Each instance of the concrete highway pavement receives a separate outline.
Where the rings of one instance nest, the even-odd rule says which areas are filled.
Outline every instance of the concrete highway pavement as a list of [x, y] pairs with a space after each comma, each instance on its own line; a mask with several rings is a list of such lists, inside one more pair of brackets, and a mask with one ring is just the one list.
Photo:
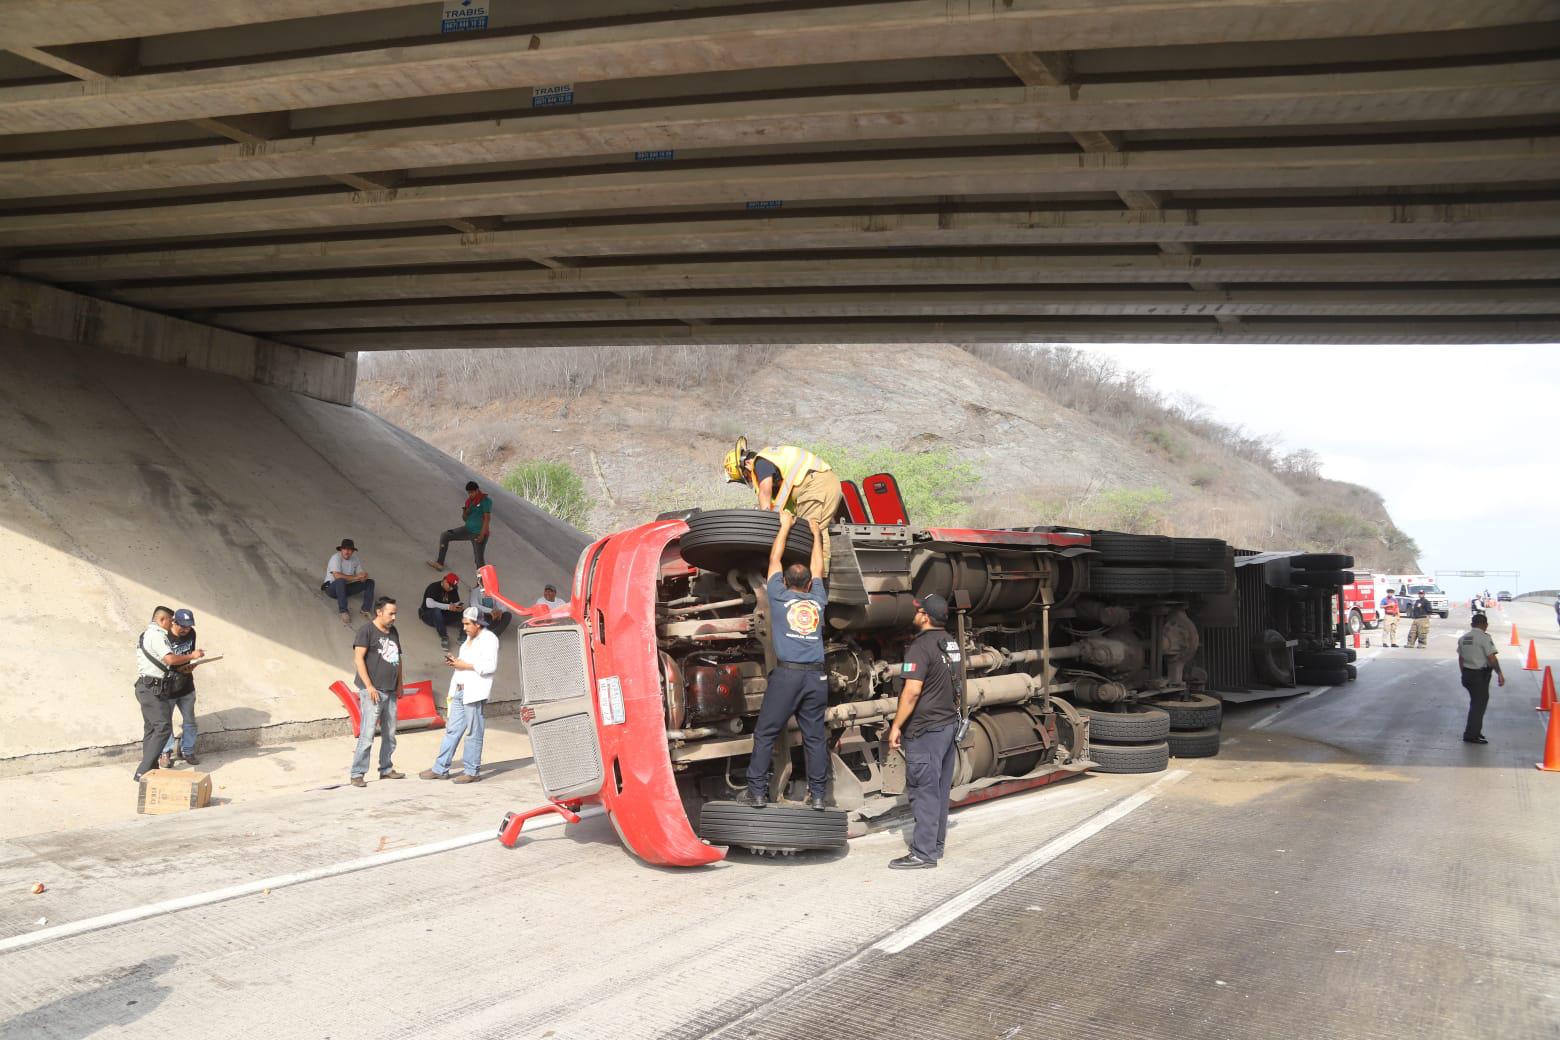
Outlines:
[[[906, 876], [883, 868], [903, 843], [892, 828], [852, 842], [846, 855], [775, 860], [738, 857], [705, 872], [651, 870], [625, 854], [605, 820], [542, 831], [513, 851], [479, 837], [506, 811], [535, 801], [534, 776], [524, 768], [466, 790], [407, 780], [12, 842], [0, 855], [0, 940], [50, 925], [468, 835], [475, 844], [0, 953], [0, 1038], [174, 1035], [580, 1037], [987, 1037], [1550, 1036], [1560, 1015], [1558, 778], [1533, 769], [1542, 744], [1536, 680], [1505, 647], [1510, 684], [1493, 695], [1483, 748], [1458, 741], [1466, 699], [1450, 660], [1460, 617], [1435, 624], [1430, 650], [1366, 650], [1358, 683], [1311, 696], [1229, 709], [1220, 758], [1172, 763], [1174, 773], [1143, 777], [1095, 776], [956, 813], [943, 867]], [[46, 896], [26, 896], [25, 885], [51, 875], [68, 879]], [[1552, 618], [1539, 654], [1560, 661]]]

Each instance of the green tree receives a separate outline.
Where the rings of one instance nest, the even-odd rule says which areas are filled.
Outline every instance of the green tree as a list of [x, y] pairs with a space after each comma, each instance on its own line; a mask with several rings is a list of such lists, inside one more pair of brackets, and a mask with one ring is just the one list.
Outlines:
[[1171, 495], [1163, 488], [1153, 487], [1136, 489], [1117, 489], [1105, 492], [1099, 496], [1099, 505], [1107, 528], [1134, 533], [1152, 533], [1158, 530], [1164, 521], [1161, 508], [1171, 501]]
[[518, 463], [503, 476], [503, 484], [506, 489], [530, 502], [551, 515], [565, 521], [575, 527], [583, 529], [593, 504], [585, 491], [583, 479], [565, 463], [534, 459]]

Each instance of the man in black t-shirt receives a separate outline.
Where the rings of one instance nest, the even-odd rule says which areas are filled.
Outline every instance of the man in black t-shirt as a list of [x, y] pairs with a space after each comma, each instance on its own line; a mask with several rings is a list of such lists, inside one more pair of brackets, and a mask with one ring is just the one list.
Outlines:
[[353, 642], [361, 725], [350, 774], [351, 785], [358, 787], [366, 786], [365, 776], [369, 763], [376, 724], [380, 734], [379, 774], [381, 779], [402, 779], [405, 774], [395, 770], [392, 763], [396, 740], [397, 704], [403, 681], [402, 650], [396, 626], [397, 606], [395, 599], [381, 595], [375, 602], [373, 619], [358, 630]]
[[906, 763], [907, 791], [915, 824], [908, 854], [889, 862], [893, 869], [933, 869], [944, 852], [949, 806], [949, 797], [956, 760], [956, 738], [960, 714], [955, 698], [955, 670], [961, 658], [960, 647], [945, 629], [949, 607], [943, 597], [933, 594], [916, 601], [915, 623], [918, 633], [907, 649], [900, 671], [905, 680], [889, 736], [890, 749], [902, 750]]
[[1423, 592], [1420, 592], [1411, 606], [1411, 623], [1407, 644], [1408, 648], [1417, 645], [1421, 648], [1427, 648], [1430, 623], [1429, 618], [1433, 611], [1430, 603]]

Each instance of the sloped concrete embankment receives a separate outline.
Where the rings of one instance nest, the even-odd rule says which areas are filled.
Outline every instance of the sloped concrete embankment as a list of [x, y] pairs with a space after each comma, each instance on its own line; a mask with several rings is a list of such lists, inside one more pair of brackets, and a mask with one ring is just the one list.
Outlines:
[[[426, 564], [439, 531], [457, 524], [464, 483], [476, 475], [434, 448], [366, 412], [226, 377], [63, 346], [15, 339], [0, 342], [0, 581], [6, 592], [0, 636], [5, 680], [0, 686], [0, 774], [130, 756], [143, 727], [132, 691], [136, 640], [157, 603], [194, 610], [203, 648], [226, 657], [198, 673], [203, 748], [272, 743], [347, 730], [345, 715], [327, 685], [350, 674], [351, 634], [318, 589], [325, 563], [341, 537], [354, 537], [381, 592], [400, 599], [407, 679], [445, 679], [436, 636], [415, 618], [415, 600], [433, 574]], [[533, 596], [544, 583], [566, 581], [586, 540], [579, 532], [507, 493], [498, 492], [489, 557], [513, 595]], [[516, 697], [516, 660], [507, 653], [496, 690], [500, 700]], [[466, 578], [475, 573], [469, 544], [455, 545], [449, 562]]]

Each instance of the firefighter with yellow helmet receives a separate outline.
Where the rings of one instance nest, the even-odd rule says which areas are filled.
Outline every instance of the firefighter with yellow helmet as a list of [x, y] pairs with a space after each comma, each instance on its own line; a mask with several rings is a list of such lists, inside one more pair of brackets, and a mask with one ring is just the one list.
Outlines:
[[828, 463], [800, 447], [784, 445], [753, 451], [748, 449], [746, 437], [739, 437], [734, 448], [726, 454], [723, 466], [730, 482], [746, 484], [756, 492], [758, 508], [776, 511], [786, 509], [815, 526], [821, 535], [823, 554], [823, 576], [828, 574], [829, 554], [828, 525], [833, 522], [842, 502], [841, 482]]

